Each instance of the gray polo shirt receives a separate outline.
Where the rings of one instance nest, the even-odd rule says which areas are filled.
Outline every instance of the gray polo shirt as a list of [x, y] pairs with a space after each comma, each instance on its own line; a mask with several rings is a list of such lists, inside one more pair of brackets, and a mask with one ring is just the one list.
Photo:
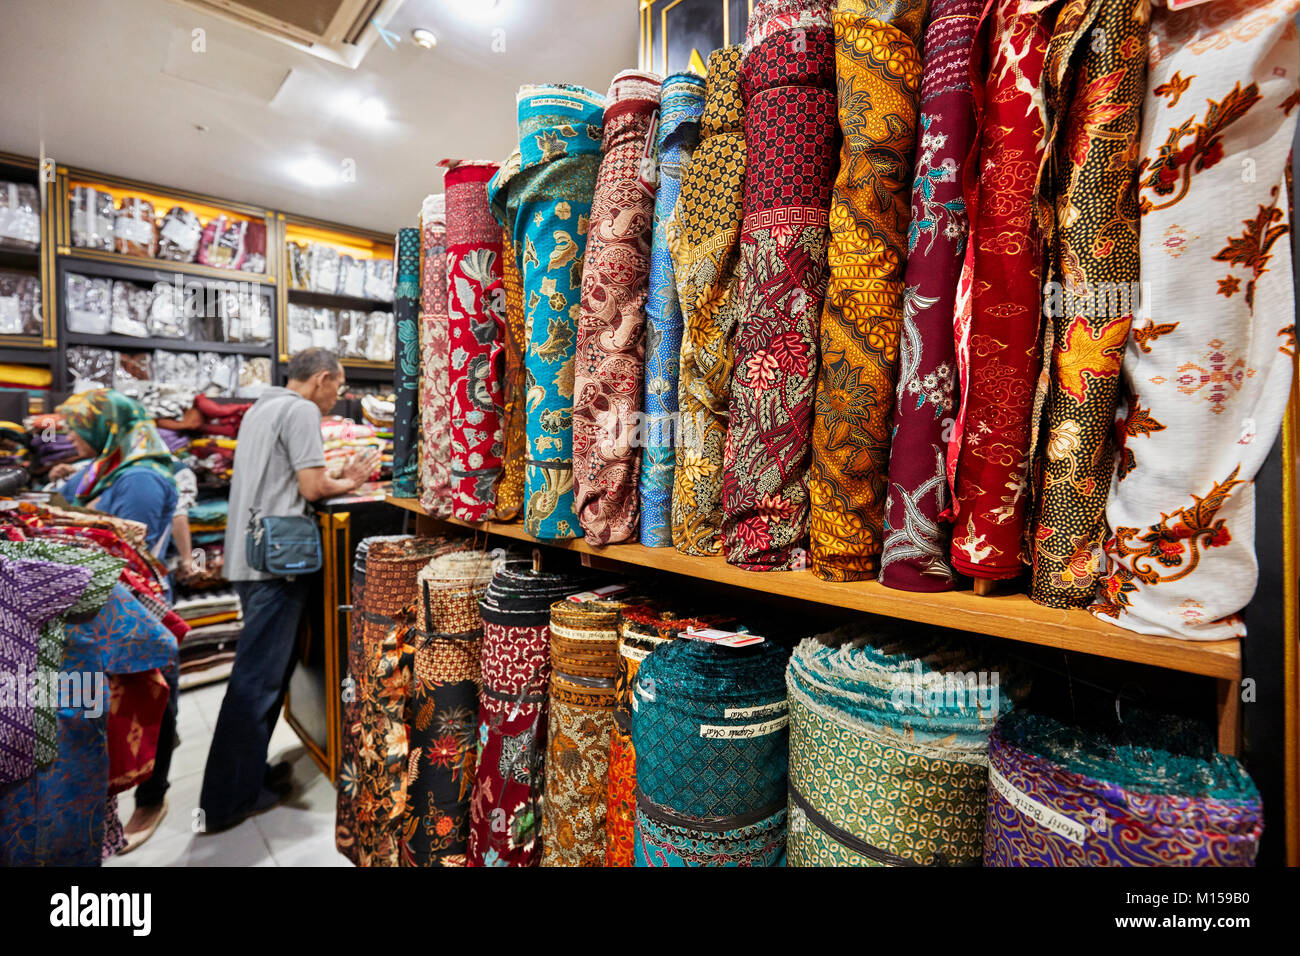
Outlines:
[[255, 507], [259, 517], [304, 515], [309, 513], [309, 505], [298, 490], [297, 471], [325, 465], [321, 428], [321, 414], [314, 404], [285, 387], [266, 388], [243, 419], [238, 436], [229, 496], [229, 513], [225, 536], [223, 576], [230, 581], [270, 580], [274, 576], [250, 569], [245, 558], [245, 540], [250, 514]]

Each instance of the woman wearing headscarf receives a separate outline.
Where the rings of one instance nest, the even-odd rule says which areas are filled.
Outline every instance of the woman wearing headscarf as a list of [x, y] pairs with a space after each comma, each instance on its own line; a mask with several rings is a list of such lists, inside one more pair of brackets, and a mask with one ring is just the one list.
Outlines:
[[173, 477], [173, 458], [142, 404], [113, 389], [101, 389], [75, 394], [56, 409], [64, 419], [79, 454], [93, 460], [70, 478], [64, 486], [64, 495], [71, 503], [146, 525], [148, 546], [159, 556], [167, 544], [178, 494]]
[[[166, 550], [178, 501], [173, 457], [142, 404], [113, 389], [101, 389], [75, 394], [56, 409], [64, 419], [79, 454], [92, 462], [71, 475], [62, 492], [71, 503], [145, 525], [147, 546], [159, 557]], [[170, 694], [159, 734], [153, 775], [136, 787], [136, 809], [124, 829], [128, 847], [119, 852], [132, 851], [151, 837], [167, 812], [166, 794], [175, 735], [178, 689], [176, 668], [167, 672]]]

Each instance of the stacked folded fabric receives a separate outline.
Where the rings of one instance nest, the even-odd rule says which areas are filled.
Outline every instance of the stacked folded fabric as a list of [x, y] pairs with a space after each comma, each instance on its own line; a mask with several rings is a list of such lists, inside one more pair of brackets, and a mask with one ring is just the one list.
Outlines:
[[[329, 416], [322, 420], [321, 428], [327, 473], [332, 477], [339, 478], [348, 461], [355, 455], [367, 449], [374, 449], [383, 452], [385, 442], [379, 438], [375, 427], [368, 424], [361, 424], [335, 416]], [[379, 466], [376, 466], [375, 478], [379, 476]]]

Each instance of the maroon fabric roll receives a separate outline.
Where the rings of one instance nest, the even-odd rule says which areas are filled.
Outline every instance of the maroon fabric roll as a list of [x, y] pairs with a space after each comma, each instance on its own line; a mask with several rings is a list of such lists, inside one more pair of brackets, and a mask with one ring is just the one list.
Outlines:
[[798, 561], [806, 537], [809, 513], [808, 484], [814, 392], [818, 356], [817, 329], [826, 287], [828, 215], [838, 141], [833, 43], [829, 0], [760, 0], [751, 16], [742, 63], [742, 91], [745, 101], [745, 135], [748, 153], [738, 271], [740, 307], [723, 478], [724, 542], [728, 562], [753, 570], [785, 570]]
[[970, 80], [971, 58], [982, 0], [931, 0], [931, 19], [925, 34], [918, 149], [913, 190], [894, 432], [890, 454], [884, 542], [879, 578], [886, 586], [909, 591], [930, 592], [951, 589], [954, 575], [949, 559], [951, 529], [942, 515], [949, 507], [945, 437], [955, 410], [957, 388], [953, 322], [955, 296], [968, 233], [968, 220], [962, 193], [962, 171], [974, 139], [973, 96]]
[[638, 428], [643, 399], [645, 306], [647, 296], [655, 191], [645, 180], [653, 175], [654, 118], [659, 104], [660, 80], [652, 74], [626, 70], [615, 77], [608, 94], [604, 116], [603, 155], [597, 179], [582, 270], [581, 300], [574, 379], [573, 458], [576, 512], [588, 543], [599, 545], [633, 540], [638, 536], [640, 451], [633, 439], [642, 429]]

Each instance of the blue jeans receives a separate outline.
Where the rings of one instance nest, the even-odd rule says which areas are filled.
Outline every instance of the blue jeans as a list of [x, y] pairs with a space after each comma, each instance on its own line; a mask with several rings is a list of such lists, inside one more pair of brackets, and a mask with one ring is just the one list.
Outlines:
[[301, 579], [233, 582], [242, 604], [244, 619], [233, 666], [210, 747], [200, 797], [208, 829], [222, 827], [252, 809], [262, 790], [269, 742], [283, 704], [294, 659], [298, 628], [308, 589], [308, 581]]

